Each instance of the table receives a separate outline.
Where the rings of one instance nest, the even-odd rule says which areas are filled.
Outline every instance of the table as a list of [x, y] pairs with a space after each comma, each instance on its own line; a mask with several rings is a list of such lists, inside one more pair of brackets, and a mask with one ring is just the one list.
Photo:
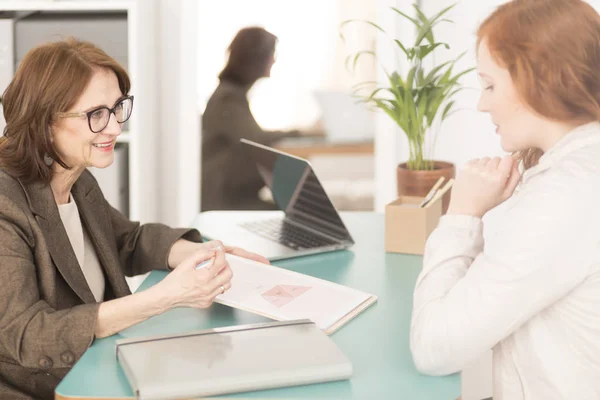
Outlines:
[[309, 159], [315, 156], [325, 156], [368, 155], [372, 156], [374, 153], [374, 141], [338, 142], [330, 142], [322, 138], [289, 138], [278, 142], [275, 148], [285, 152], [305, 159]]
[[[460, 395], [461, 383], [459, 374], [443, 377], [427, 377], [416, 372], [409, 347], [409, 330], [414, 286], [421, 267], [421, 257], [384, 252], [384, 215], [370, 212], [347, 212], [341, 214], [357, 244], [349, 251], [341, 251], [274, 262], [278, 266], [336, 282], [378, 295], [378, 302], [330, 336], [352, 362], [354, 367], [353, 377], [349, 381], [336, 382], [229, 395], [228, 398], [298, 398], [357, 399], [457, 399]], [[116, 335], [95, 341], [56, 389], [56, 399], [118, 399], [133, 398], [133, 394], [115, 357], [115, 340], [125, 337], [174, 333], [248, 323], [265, 322], [265, 318], [217, 304], [207, 310], [175, 309], [150, 319]], [[143, 290], [157, 283], [167, 274], [163, 271], [153, 271], [138, 290]], [[201, 213], [192, 225], [201, 230], [203, 221]], [[224, 218], [235, 218], [237, 212], [222, 212]]]

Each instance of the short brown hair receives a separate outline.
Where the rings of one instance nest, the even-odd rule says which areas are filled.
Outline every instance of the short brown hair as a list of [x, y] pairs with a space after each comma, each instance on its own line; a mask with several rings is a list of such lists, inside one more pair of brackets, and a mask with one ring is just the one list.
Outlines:
[[[598, 71], [600, 64], [600, 15], [586, 2], [579, 0], [513, 0], [501, 6], [482, 23], [477, 32], [478, 45], [484, 40], [496, 61], [508, 70], [520, 96], [527, 105], [540, 115], [553, 120], [564, 121], [585, 121], [600, 120], [600, 75]], [[530, 149], [519, 153], [519, 157], [527, 168], [537, 163], [542, 153], [540, 149]]]
[[229, 56], [227, 64], [219, 76], [220, 80], [229, 80], [244, 85], [250, 85], [263, 76], [264, 76], [267, 66], [274, 54], [277, 41], [277, 37], [263, 28], [259, 27], [248, 27], [240, 30], [233, 39], [229, 47]]
[[92, 78], [95, 69], [100, 68], [110, 70], [116, 74], [121, 92], [125, 95], [130, 91], [130, 80], [126, 70], [100, 48], [88, 42], [70, 38], [64, 40], [43, 44], [29, 51], [22, 60], [13, 79], [2, 96], [3, 109], [6, 122], [4, 137], [0, 137], [0, 166], [9, 174], [26, 182], [42, 181], [49, 182], [52, 178], [52, 168], [45, 163], [44, 157], [48, 156], [64, 168], [69, 168], [60, 158], [51, 142], [50, 128], [55, 121], [56, 114], [70, 109], [82, 94]]

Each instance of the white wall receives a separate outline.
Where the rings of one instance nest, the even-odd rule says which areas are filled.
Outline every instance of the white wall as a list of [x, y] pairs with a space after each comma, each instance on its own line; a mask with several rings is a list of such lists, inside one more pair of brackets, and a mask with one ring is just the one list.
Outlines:
[[[198, 2], [198, 38], [199, 78], [197, 82], [199, 98], [199, 111], [203, 111], [210, 96], [218, 84], [218, 75], [227, 60], [227, 48], [238, 30], [250, 26], [261, 26], [278, 36], [276, 59], [270, 79], [260, 79], [249, 93], [251, 108], [258, 123], [265, 129], [289, 129], [309, 127], [318, 120], [321, 113], [313, 94], [314, 90], [341, 90], [350, 91], [354, 80], [344, 69], [344, 60], [351, 50], [345, 47], [339, 38], [339, 25], [342, 20], [356, 18], [370, 18], [375, 8], [372, 3], [361, 0], [306, 0], [291, 8], [287, 2], [278, 0], [221, 0], [217, 2]], [[372, 47], [373, 31], [358, 25], [347, 32], [352, 44], [362, 49]], [[362, 76], [372, 80], [372, 68]]]
[[161, 182], [157, 179], [159, 168], [159, 163], [155, 161], [159, 146], [157, 142], [160, 135], [158, 105], [159, 91], [155, 84], [158, 78], [157, 57], [156, 44], [159, 38], [158, 23], [158, 0], [138, 0], [134, 9], [127, 18], [131, 18], [129, 35], [130, 39], [129, 52], [136, 55], [128, 57], [130, 68], [137, 73], [132, 81], [132, 92], [135, 96], [135, 110], [144, 110], [144, 114], [134, 111], [132, 121], [135, 125], [139, 134], [130, 154], [129, 164], [130, 168], [129, 179], [131, 204], [136, 204], [137, 214], [130, 209], [130, 217], [143, 223], [148, 222], [155, 222], [159, 217], [159, 200], [156, 191]]
[[[398, 163], [402, 149], [406, 147], [401, 130], [384, 112], [377, 112], [375, 120], [375, 167], [375, 211], [383, 211], [385, 205], [397, 197], [396, 171], [395, 167]], [[389, 7], [396, 7], [404, 10], [406, 6], [402, 0], [377, 0], [377, 6], [376, 23], [393, 37], [398, 38], [402, 41], [415, 37], [413, 30], [408, 28], [406, 24], [399, 23], [397, 16]], [[406, 64], [398, 65], [398, 59], [393, 47], [388, 38], [378, 33], [377, 38], [376, 52], [379, 62], [386, 70], [390, 72], [399, 68], [406, 70]], [[385, 85], [388, 78], [380, 67], [377, 71], [377, 81]]]
[[[447, 160], [461, 165], [472, 158], [502, 154], [499, 138], [496, 134], [490, 118], [487, 114], [480, 113], [476, 109], [480, 93], [480, 86], [476, 73], [472, 72], [461, 80], [467, 89], [457, 95], [457, 112], [446, 120], [440, 130], [436, 150], [436, 158]], [[439, 24], [435, 32], [437, 39], [447, 41], [450, 45], [451, 49], [433, 54], [437, 63], [456, 57], [462, 52], [467, 51], [466, 55], [457, 64], [457, 70], [461, 70], [471, 67], [476, 67], [476, 30], [480, 23], [500, 4], [506, 2], [501, 0], [462, 0], [448, 14], [449, 19], [453, 20], [454, 24]], [[454, 3], [447, 0], [422, 0], [422, 10], [429, 15], [433, 14]]]
[[159, 97], [160, 131], [156, 161], [158, 165], [157, 177], [160, 183], [157, 188], [160, 201], [160, 221], [174, 226], [188, 226], [199, 210], [200, 158], [200, 124], [197, 108], [196, 80], [198, 75], [196, 52], [197, 0], [159, 0], [156, 6], [158, 7], [159, 49], [157, 62], [160, 93]]

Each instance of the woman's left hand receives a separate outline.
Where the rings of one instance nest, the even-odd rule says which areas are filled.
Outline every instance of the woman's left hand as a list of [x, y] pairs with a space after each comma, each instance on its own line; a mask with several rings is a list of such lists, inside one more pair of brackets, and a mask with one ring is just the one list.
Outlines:
[[453, 186], [450, 203], [447, 214], [458, 214], [469, 215], [480, 218], [486, 213], [511, 197], [521, 178], [518, 168], [518, 162], [511, 155], [502, 157], [476, 159], [468, 162], [458, 175]]
[[241, 257], [267, 264], [271, 264], [268, 259], [258, 254], [247, 251], [238, 247], [226, 246], [219, 240], [215, 240], [201, 243], [197, 243], [181, 239], [180, 239], [171, 248], [168, 258], [168, 264], [170, 268], [174, 268], [187, 258], [193, 254], [204, 251], [211, 251], [220, 248], [225, 252]]
[[270, 264], [270, 261], [266, 258], [256, 253], [250, 252], [239, 247], [225, 246], [225, 252], [231, 254], [241, 257], [245, 258], [262, 263]]

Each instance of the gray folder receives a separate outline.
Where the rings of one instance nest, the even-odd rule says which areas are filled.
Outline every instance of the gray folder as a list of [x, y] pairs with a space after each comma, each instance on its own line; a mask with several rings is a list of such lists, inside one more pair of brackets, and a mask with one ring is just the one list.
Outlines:
[[117, 340], [117, 358], [138, 399], [174, 399], [216, 395], [347, 379], [352, 376], [352, 364], [335, 343], [310, 320], [295, 320], [283, 322], [272, 322], [206, 330], [182, 334]]

